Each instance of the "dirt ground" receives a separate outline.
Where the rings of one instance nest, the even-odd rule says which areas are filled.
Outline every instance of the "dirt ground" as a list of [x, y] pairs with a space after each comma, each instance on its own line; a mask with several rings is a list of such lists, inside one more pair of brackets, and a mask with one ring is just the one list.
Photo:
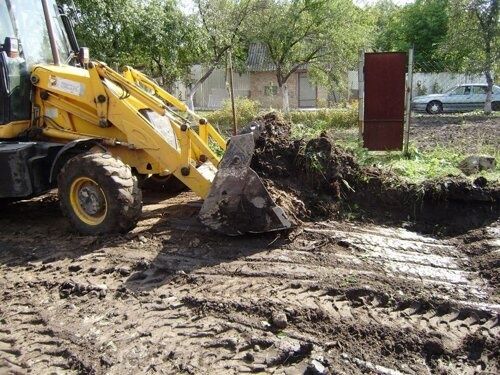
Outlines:
[[426, 151], [432, 150], [436, 147], [441, 147], [445, 148], [451, 146], [460, 148], [468, 153], [475, 153], [480, 152], [482, 147], [487, 146], [491, 146], [499, 150], [500, 148], [500, 116], [468, 115], [462, 117], [459, 115], [440, 115], [436, 116], [422, 115], [415, 115], [412, 119], [412, 125], [410, 131], [410, 138], [414, 144], [419, 150]]
[[[447, 114], [434, 116], [417, 114], [411, 118], [410, 137], [410, 143], [421, 151], [430, 151], [437, 147], [446, 147], [450, 146], [464, 150], [465, 152], [473, 154], [481, 151], [484, 146], [492, 146], [499, 150], [500, 148], [500, 116], [497, 115], [489, 117], [482, 115], [467, 115]], [[350, 129], [340, 129], [331, 131], [332, 137], [339, 140], [343, 143], [357, 139], [358, 133], [358, 128], [352, 128]]]
[[201, 226], [195, 217], [201, 203], [190, 192], [172, 198], [149, 197], [144, 216], [136, 230], [128, 235], [103, 238], [79, 237], [72, 232], [61, 215], [54, 195], [18, 204], [5, 211], [0, 222], [0, 299], [0, 373], [111, 373], [278, 373], [377, 373], [381, 374], [472, 373], [499, 373], [499, 294], [480, 272], [485, 263], [498, 261], [500, 229], [497, 223], [460, 238], [436, 239], [399, 228], [354, 223], [322, 222], [310, 223], [287, 236], [273, 234], [233, 238], [214, 235]]
[[61, 215], [55, 193], [3, 208], [0, 220], [0, 374], [104, 374], [173, 373], [206, 374], [265, 373], [284, 374], [497, 374], [500, 370], [500, 302], [498, 271], [500, 264], [500, 224], [498, 220], [489, 220], [452, 236], [438, 237], [417, 233], [404, 223], [325, 220], [307, 221], [292, 232], [230, 237], [214, 234], [200, 224], [197, 217], [202, 202], [193, 194], [185, 192], [175, 196], [146, 192], [144, 212], [137, 228], [129, 234], [101, 237], [85, 237], [75, 234]]

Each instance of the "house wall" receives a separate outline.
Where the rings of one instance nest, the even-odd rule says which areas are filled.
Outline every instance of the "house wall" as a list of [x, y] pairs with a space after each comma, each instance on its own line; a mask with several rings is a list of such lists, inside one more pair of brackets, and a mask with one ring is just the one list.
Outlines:
[[[240, 97], [247, 97], [259, 101], [264, 108], [269, 108], [282, 109], [282, 95], [277, 89], [277, 81], [275, 71], [268, 72], [253, 72], [238, 74], [240, 73], [234, 73], [235, 96]], [[227, 82], [228, 78], [225, 69], [215, 69], [209, 78], [203, 83], [194, 96], [194, 104], [197, 109], [213, 109], [220, 108], [223, 101], [229, 99], [228, 83]], [[298, 73], [295, 73], [287, 80], [290, 108], [298, 108], [299, 102], [298, 98], [299, 92]], [[316, 106], [320, 107], [326, 105], [328, 100], [328, 93], [326, 89], [318, 86], [317, 91], [317, 101]], [[186, 90], [184, 86], [179, 84], [173, 89], [173, 93], [183, 100], [186, 100]], [[203, 70], [201, 66], [197, 65], [192, 68], [193, 79], [199, 78], [203, 74]], [[277, 92], [275, 95], [266, 90], [266, 86], [270, 86], [271, 81]]]
[[[220, 108], [224, 100], [228, 100], [230, 98], [227, 72], [225, 69], [215, 69], [206, 81], [203, 83], [195, 94], [194, 99], [194, 104], [196, 108], [209, 109], [213, 109]], [[249, 97], [250, 91], [249, 73], [242, 73], [242, 74], [235, 72], [233, 75], [233, 80], [235, 97]], [[206, 71], [199, 65], [193, 66], [191, 71], [193, 80], [199, 79]]]
[[[278, 89], [276, 95], [269, 95], [269, 91], [266, 95], [266, 86], [270, 86], [270, 84], [277, 87], [277, 81], [275, 72], [250, 72], [250, 99], [259, 101], [264, 108], [274, 108], [278, 109], [282, 108], [282, 95]], [[294, 73], [287, 81], [289, 96], [289, 103], [291, 108], [295, 108], [298, 107], [298, 74]]]
[[325, 87], [319, 86], [317, 88], [317, 107], [326, 107], [328, 103], [328, 91]]

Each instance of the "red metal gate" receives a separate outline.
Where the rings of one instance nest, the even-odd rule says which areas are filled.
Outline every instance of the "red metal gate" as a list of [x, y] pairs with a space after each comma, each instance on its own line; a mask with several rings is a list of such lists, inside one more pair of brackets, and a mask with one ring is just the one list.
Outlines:
[[406, 53], [366, 53], [364, 59], [364, 103], [363, 126], [363, 141], [364, 147], [370, 150], [384, 151], [389, 150], [401, 150], [403, 143], [405, 97], [405, 79], [407, 58]]

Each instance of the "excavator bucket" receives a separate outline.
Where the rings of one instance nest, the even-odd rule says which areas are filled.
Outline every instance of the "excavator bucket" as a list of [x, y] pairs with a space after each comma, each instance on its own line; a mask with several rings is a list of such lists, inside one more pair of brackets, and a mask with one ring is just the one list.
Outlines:
[[228, 235], [238, 235], [246, 233], [257, 233], [281, 230], [291, 228], [292, 224], [281, 207], [276, 204], [265, 187], [262, 181], [254, 170], [249, 167], [255, 150], [255, 141], [260, 135], [258, 123], [250, 123], [243, 132], [231, 138], [225, 153], [218, 167], [218, 171], [213, 181], [211, 190], [205, 200], [199, 215], [203, 224], [216, 231]]

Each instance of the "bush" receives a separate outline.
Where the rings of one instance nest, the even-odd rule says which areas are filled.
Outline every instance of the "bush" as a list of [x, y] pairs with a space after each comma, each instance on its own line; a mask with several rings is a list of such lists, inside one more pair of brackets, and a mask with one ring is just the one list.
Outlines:
[[[344, 129], [358, 126], [358, 119], [357, 104], [341, 108], [334, 108], [305, 111], [292, 111], [287, 117], [293, 124], [293, 136], [299, 138], [307, 138], [319, 135], [322, 131], [326, 131], [330, 129]], [[261, 113], [260, 103], [256, 101], [246, 98], [237, 98], [235, 103], [236, 107], [238, 127], [240, 128], [246, 125]], [[229, 131], [232, 127], [232, 112], [230, 100], [226, 100], [220, 109], [206, 114], [206, 118], [215, 126], [219, 127], [223, 131]]]
[[[242, 127], [248, 124], [252, 119], [258, 115], [260, 108], [259, 102], [246, 98], [236, 98], [235, 103], [238, 127]], [[232, 108], [230, 100], [225, 100], [221, 108], [206, 115], [206, 117], [213, 125], [225, 130], [231, 129], [233, 124]]]
[[351, 105], [345, 108], [339, 108], [323, 109], [307, 111], [294, 111], [290, 113], [290, 119], [294, 125], [293, 129], [294, 137], [303, 138], [313, 137], [324, 131], [331, 129], [345, 129], [358, 126], [358, 114], [357, 105]]

